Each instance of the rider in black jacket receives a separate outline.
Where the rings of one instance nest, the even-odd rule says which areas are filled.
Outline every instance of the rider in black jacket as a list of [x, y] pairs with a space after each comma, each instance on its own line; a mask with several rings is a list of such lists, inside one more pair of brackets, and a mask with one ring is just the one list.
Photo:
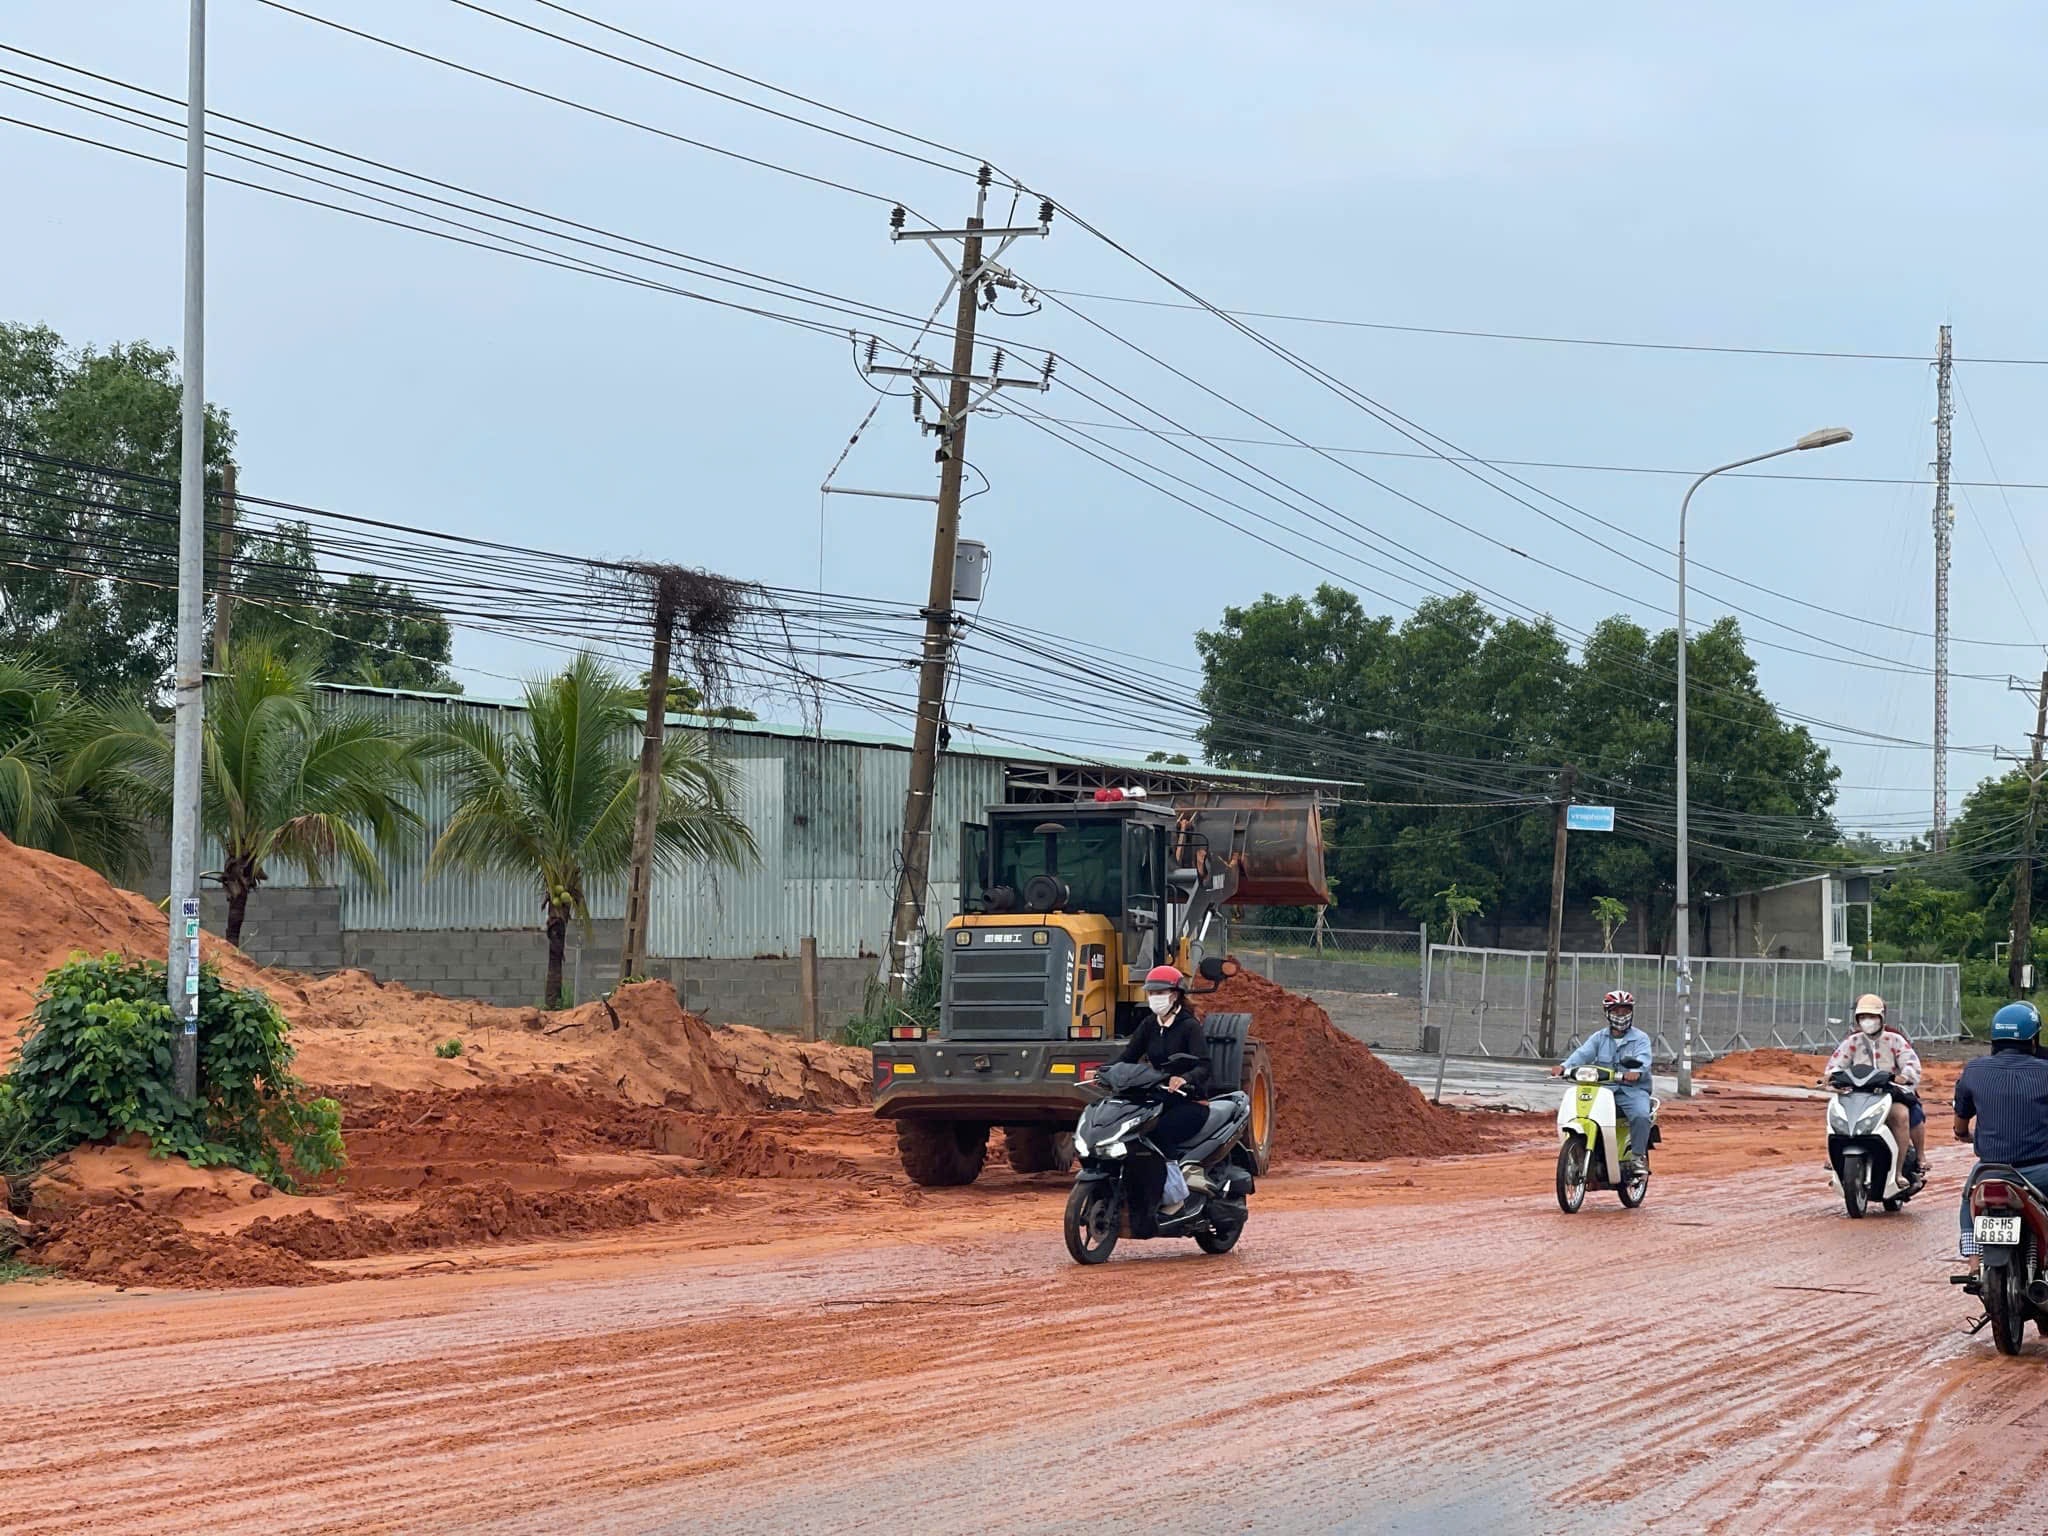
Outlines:
[[[1206, 1111], [1197, 1099], [1210, 1082], [1209, 1054], [1203, 1025], [1187, 1002], [1185, 978], [1177, 968], [1163, 964], [1149, 971], [1145, 984], [1146, 1000], [1151, 1013], [1127, 1039], [1118, 1059], [1129, 1064], [1144, 1060], [1161, 1069], [1176, 1055], [1194, 1056], [1196, 1062], [1168, 1080], [1169, 1093], [1164, 1111], [1151, 1136], [1165, 1155], [1174, 1156], [1199, 1133], [1206, 1120]], [[1145, 1197], [1133, 1201], [1133, 1235], [1145, 1214], [1158, 1207], [1164, 1181], [1163, 1164]]]

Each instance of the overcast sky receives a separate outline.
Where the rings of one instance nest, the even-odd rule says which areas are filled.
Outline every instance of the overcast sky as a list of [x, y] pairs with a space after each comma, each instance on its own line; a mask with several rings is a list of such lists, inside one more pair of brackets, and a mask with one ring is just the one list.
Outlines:
[[[1453, 330], [1928, 355], [1945, 320], [1961, 357], [2048, 358], [2039, 280], [2047, 22], [2036, 5], [1962, 5], [1068, 4], [951, 13], [901, 4], [692, 6], [593, 0], [578, 6], [704, 57], [996, 160], [1206, 298], [1241, 307]], [[649, 555], [794, 587], [819, 578], [820, 481], [873, 399], [841, 340], [217, 185], [210, 199], [208, 394], [234, 416], [245, 489], [290, 500], [591, 555]], [[247, 0], [212, 0], [210, 102], [218, 109], [659, 245], [923, 315], [944, 278], [926, 250], [887, 240], [887, 207], [454, 73]], [[1792, 462], [1793, 472], [1924, 480], [1933, 451], [1933, 373], [1926, 364], [1581, 347], [1258, 321], [1268, 334], [1407, 419], [1483, 457], [1696, 470], [1842, 423], [1856, 442]], [[1928, 486], [1724, 479], [1694, 500], [1693, 559], [1883, 630], [1695, 570], [1696, 622], [1738, 603], [1785, 627], [1743, 617], [1768, 692], [1783, 708], [1924, 744], [1931, 738], [1931, 677], [1849, 663], [1931, 664], [1932, 553]], [[968, 455], [993, 488], [968, 504], [964, 532], [994, 549], [988, 614], [1189, 666], [1190, 628], [1263, 593], [1307, 590], [1324, 575], [1143, 487], [1016, 420], [977, 418]], [[1668, 625], [1679, 477], [1519, 468], [1553, 523], [1443, 463], [1238, 447], [1308, 497], [1575, 631], [1614, 611]], [[174, 172], [0, 123], [9, 223], [0, 251], [0, 316], [49, 323], [74, 343], [180, 339], [181, 178]], [[951, 224], [970, 212], [966, 179], [827, 138], [514, 29], [446, 0], [303, 0], [305, 8], [644, 123], [868, 190]], [[1956, 493], [1951, 784], [1958, 799], [2032, 723], [2005, 676], [2038, 672], [2048, 625], [2039, 489]], [[1283, 430], [1322, 445], [1414, 452], [1412, 442], [1203, 315], [1072, 300], [1105, 325]], [[185, 7], [170, 0], [14, 0], [0, 11], [0, 41], [182, 96]], [[1959, 364], [1957, 478], [2047, 482], [2048, 368]], [[1016, 343], [1055, 350], [1200, 432], [1271, 439], [1275, 431], [1053, 309], [985, 323]], [[827, 588], [921, 602], [929, 556], [928, 507], [844, 497], [825, 508]], [[1924, 826], [1932, 754], [1834, 742], [1847, 821]], [[1069, 221], [1009, 260], [1043, 287], [1171, 299], [1159, 281]], [[902, 401], [887, 401], [839, 476], [848, 485], [928, 491], [932, 460]], [[551, 657], [513, 641], [464, 633], [455, 654], [472, 692], [500, 694]], [[959, 716], [1019, 736], [1162, 744], [1142, 728], [1005, 716], [971, 694]], [[1118, 433], [1121, 445], [1298, 527], [1304, 520], [1156, 442]], [[145, 139], [4, 91], [1, 112], [141, 145]], [[1429, 589], [1303, 545], [1303, 552], [1406, 605]], [[1066, 419], [1104, 421], [1103, 410], [1061, 387], [1029, 403]], [[495, 10], [596, 38], [529, 0], [490, 0]], [[1662, 555], [1582, 516], [1602, 517], [1666, 548]]]

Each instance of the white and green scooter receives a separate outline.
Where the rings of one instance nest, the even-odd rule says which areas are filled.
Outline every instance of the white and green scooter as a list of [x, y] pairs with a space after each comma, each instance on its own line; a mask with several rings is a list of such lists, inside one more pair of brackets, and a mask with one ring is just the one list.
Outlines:
[[[1581, 1210], [1588, 1189], [1615, 1189], [1624, 1207], [1638, 1208], [1647, 1196], [1648, 1174], [1640, 1162], [1634, 1174], [1624, 1182], [1621, 1168], [1632, 1156], [1627, 1118], [1618, 1117], [1612, 1084], [1619, 1079], [1616, 1070], [1606, 1067], [1582, 1066], [1573, 1070], [1558, 1115], [1559, 1147], [1556, 1176], [1556, 1196], [1561, 1209], [1569, 1215]], [[1651, 1096], [1651, 1147], [1657, 1146], [1662, 1134], [1656, 1123], [1660, 1100]], [[1649, 1064], [1631, 1059], [1621, 1063], [1624, 1070], [1648, 1070]]]

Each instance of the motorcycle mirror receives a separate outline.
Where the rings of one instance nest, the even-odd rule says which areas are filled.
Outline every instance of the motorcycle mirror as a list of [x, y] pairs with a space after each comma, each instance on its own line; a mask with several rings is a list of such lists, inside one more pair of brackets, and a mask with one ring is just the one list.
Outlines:
[[1640, 1070], [1644, 1064], [1642, 1060], [1637, 1058], [1626, 1058], [1621, 1061], [1620, 1065], [1626, 1070]]

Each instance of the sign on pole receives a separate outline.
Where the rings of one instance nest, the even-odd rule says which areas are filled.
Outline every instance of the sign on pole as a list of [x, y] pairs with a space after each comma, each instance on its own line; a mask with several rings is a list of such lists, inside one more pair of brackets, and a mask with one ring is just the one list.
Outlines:
[[1575, 805], [1566, 806], [1566, 827], [1568, 831], [1603, 832], [1613, 832], [1615, 825], [1615, 806]]

